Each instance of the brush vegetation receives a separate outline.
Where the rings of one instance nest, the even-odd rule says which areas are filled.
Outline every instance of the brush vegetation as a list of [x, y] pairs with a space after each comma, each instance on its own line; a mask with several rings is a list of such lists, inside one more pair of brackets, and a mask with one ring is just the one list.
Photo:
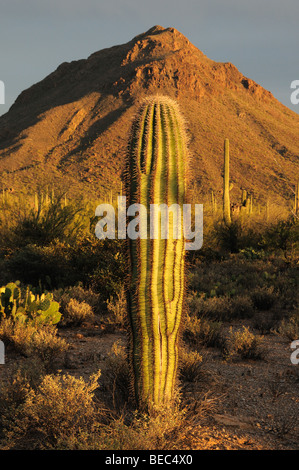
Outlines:
[[[210, 380], [205, 367], [204, 351], [212, 349], [219, 352], [220, 360], [230, 363], [238, 361], [263, 362], [267, 356], [266, 338], [270, 335], [279, 336], [287, 341], [297, 339], [299, 330], [298, 309], [298, 220], [291, 214], [275, 212], [265, 218], [253, 207], [252, 214], [231, 221], [229, 225], [223, 222], [222, 211], [206, 204], [205, 242], [203, 249], [188, 256], [186, 304], [182, 329], [177, 395], [171, 412], [161, 406], [153, 409], [147, 414], [137, 412], [132, 398], [129, 362], [126, 347], [116, 345], [101, 364], [101, 370], [84, 378], [70, 372], [58, 372], [65, 368], [70, 345], [63, 333], [70, 327], [74, 332], [86, 324], [96, 325], [103, 335], [128, 333], [127, 304], [124, 281], [126, 273], [126, 243], [97, 240], [94, 235], [95, 221], [91, 212], [85, 211], [85, 221], [79, 230], [74, 230], [82, 201], [73, 201], [72, 217], [68, 215], [53, 239], [39, 233], [38, 240], [31, 237], [32, 212], [25, 212], [25, 207], [31, 199], [34, 205], [34, 195], [28, 194], [17, 201], [24, 214], [22, 218], [15, 215], [16, 204], [2, 202], [1, 223], [4, 228], [1, 237], [1, 302], [7, 306], [0, 323], [0, 337], [6, 346], [6, 354], [19, 358], [18, 364], [7, 379], [1, 381], [0, 404], [1, 412], [0, 427], [1, 449], [176, 449], [186, 446], [195, 449], [196, 421], [202, 422], [213, 413], [215, 403], [201, 394], [194, 411], [194, 401], [189, 402], [184, 390]], [[23, 321], [11, 312], [14, 306], [21, 308], [29, 291], [32, 298], [58, 302], [61, 318], [56, 324], [50, 324], [34, 321], [36, 315], [31, 314], [30, 321]], [[10, 305], [7, 286], [17, 288]], [[16, 236], [25, 226], [27, 231], [23, 237]], [[52, 201], [42, 210], [52, 212]], [[89, 203], [91, 207], [98, 205], [96, 200]], [[65, 402], [69, 411], [65, 414]]]

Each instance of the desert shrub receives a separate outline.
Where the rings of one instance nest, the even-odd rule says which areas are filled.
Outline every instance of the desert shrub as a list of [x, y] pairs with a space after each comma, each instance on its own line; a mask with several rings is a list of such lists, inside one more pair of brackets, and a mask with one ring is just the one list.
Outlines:
[[29, 347], [28, 355], [33, 355], [41, 358], [43, 362], [49, 370], [53, 368], [56, 360], [67, 351], [68, 347], [67, 343], [64, 339], [57, 336], [57, 328], [46, 326], [48, 327], [38, 328], [32, 334]]
[[83, 240], [74, 247], [71, 256], [71, 264], [72, 268], [78, 275], [76, 282], [82, 281], [83, 285], [92, 289], [96, 293], [100, 294], [101, 301], [105, 304], [106, 300], [115, 295], [122, 289], [125, 276], [127, 271], [126, 258], [126, 254], [124, 240], [99, 240], [94, 237]]
[[285, 219], [279, 220], [275, 223], [271, 224], [266, 232], [265, 231], [263, 242], [265, 246], [269, 249], [275, 250], [279, 250], [288, 258], [293, 252], [298, 254], [299, 240], [299, 225], [298, 218], [292, 216]]
[[285, 291], [293, 300], [297, 293], [298, 281], [297, 268], [296, 264], [290, 263], [280, 256], [270, 255], [261, 259], [256, 258], [251, 260], [244, 257], [243, 254], [235, 254], [219, 262], [198, 262], [190, 266], [188, 282], [190, 290], [206, 296], [204, 297], [220, 296], [227, 295], [231, 297], [238, 295], [247, 295], [256, 288], [269, 288], [273, 286], [275, 290], [281, 297]]
[[205, 318], [199, 318], [193, 315], [194, 316], [187, 316], [184, 327], [183, 337], [190, 345], [196, 348], [204, 345], [207, 346], [216, 347], [220, 345], [222, 340], [221, 331], [222, 322], [211, 321]]
[[94, 292], [90, 287], [86, 288], [80, 283], [74, 286], [69, 286], [65, 288], [56, 289], [53, 292], [54, 299], [60, 303], [63, 310], [71, 299], [74, 299], [80, 302], [84, 302], [88, 304], [96, 314], [97, 310], [98, 311], [100, 299], [100, 295]]
[[225, 356], [230, 359], [237, 355], [240, 355], [242, 359], [261, 359], [264, 357], [265, 351], [263, 347], [263, 337], [259, 337], [250, 332], [248, 327], [243, 326], [242, 330], [240, 329], [235, 331], [230, 327], [229, 333], [226, 339], [225, 344]]
[[268, 311], [263, 314], [262, 312], [258, 312], [254, 315], [252, 324], [253, 328], [257, 330], [263, 335], [269, 334], [275, 332], [279, 326], [280, 320], [279, 312], [275, 311], [276, 312], [273, 312]]
[[240, 319], [252, 317], [254, 312], [254, 306], [252, 301], [249, 295], [238, 295], [236, 296], [231, 298], [231, 318], [238, 318]]
[[191, 428], [186, 419], [186, 410], [178, 407], [173, 408], [161, 407], [153, 410], [150, 414], [143, 414], [135, 413], [131, 422], [126, 424], [123, 416], [112, 421], [107, 428], [102, 434], [101, 439], [101, 449], [136, 450], [165, 450], [180, 449], [188, 439], [188, 434], [191, 434]]
[[199, 296], [194, 295], [189, 300], [189, 309], [191, 313], [201, 318], [213, 319], [219, 321], [227, 321], [234, 318], [244, 318], [251, 317], [254, 311], [253, 304], [248, 295], [238, 295], [234, 297], [225, 296], [215, 297], [217, 296], [204, 298], [203, 296]]
[[240, 250], [240, 252], [245, 258], [250, 260], [263, 259], [265, 258], [265, 251], [262, 249], [257, 249], [250, 246], [246, 248]]
[[179, 375], [181, 380], [189, 382], [195, 382], [199, 380], [202, 373], [202, 356], [196, 351], [190, 351], [185, 348], [182, 348], [180, 354]]
[[71, 298], [64, 308], [64, 311], [62, 323], [65, 325], [80, 325], [85, 321], [89, 321], [94, 319], [94, 313], [90, 305], [84, 301], [80, 302], [77, 300]]
[[257, 287], [261, 287], [267, 285], [273, 281], [273, 276], [277, 268], [268, 260], [247, 260], [241, 255], [231, 255], [230, 258], [217, 262], [201, 263], [191, 266], [189, 276], [189, 286], [190, 290], [198, 292], [200, 294], [204, 294], [205, 297], [226, 296], [232, 297], [238, 295], [248, 295], [249, 291]]
[[177, 409], [166, 409], [153, 410], [151, 415], [134, 413], [129, 420], [122, 414], [120, 418], [111, 418], [103, 409], [95, 394], [98, 384], [100, 371], [85, 381], [82, 377], [76, 378], [70, 375], [45, 375], [36, 387], [32, 387], [24, 375], [18, 373], [0, 389], [0, 431], [2, 445], [5, 449], [48, 450], [104, 450], [166, 449], [178, 447], [186, 436], [184, 411]]
[[252, 300], [254, 307], [258, 309], [259, 310], [270, 310], [274, 305], [277, 301], [277, 295], [274, 291], [273, 287], [265, 288], [267, 287], [260, 287], [262, 288], [257, 288], [251, 292], [250, 296]]
[[292, 341], [295, 340], [299, 339], [299, 312], [297, 315], [293, 315], [289, 318], [287, 319], [283, 319], [277, 329], [277, 333], [287, 338]]
[[222, 221], [215, 226], [216, 237], [221, 248], [228, 251], [232, 253], [237, 253], [239, 250], [241, 245], [240, 241], [242, 236], [242, 224], [238, 221], [233, 221], [229, 226]]
[[231, 300], [228, 296], [218, 297], [212, 297], [208, 298], [193, 296], [189, 305], [189, 309], [191, 314], [200, 318], [205, 317], [209, 319], [221, 320], [229, 317], [231, 309]]
[[76, 450], [89, 445], [88, 441], [92, 440], [93, 434], [98, 429], [98, 415], [99, 411], [94, 402], [94, 391], [98, 386], [99, 372], [90, 377], [89, 382], [85, 382], [82, 377], [76, 378], [70, 375], [45, 375], [36, 390], [21, 382], [20, 395], [21, 406], [16, 406], [14, 420], [5, 431], [5, 435], [9, 438], [10, 443], [29, 442], [32, 448], [44, 450], [49, 449], [61, 450], [65, 449]]
[[198, 443], [197, 439], [203, 428], [198, 424], [205, 420], [208, 414], [215, 410], [215, 406], [216, 400], [208, 394], [200, 394], [200, 398], [194, 399], [191, 397], [188, 405], [183, 405], [179, 398], [179, 396], [174, 406], [156, 406], [148, 413], [143, 414], [139, 412], [132, 413], [132, 418], [128, 421], [123, 414], [120, 418], [113, 419], [100, 435], [101, 449], [117, 450], [166, 450], [193, 449]]
[[128, 401], [130, 397], [131, 385], [131, 376], [126, 349], [117, 340], [113, 345], [105, 362], [105, 366], [102, 371], [101, 383], [101, 387], [100, 391], [104, 393], [103, 400], [106, 400], [108, 406], [112, 407], [117, 410], [122, 409]]
[[12, 318], [2, 319], [0, 326], [0, 337], [4, 344], [13, 346], [16, 351], [26, 355], [30, 355], [32, 348], [32, 336], [35, 331], [36, 333], [36, 327], [29, 325], [25, 325], [18, 322], [14, 322]]
[[46, 246], [28, 245], [13, 252], [5, 261], [3, 268], [10, 279], [18, 279], [22, 282], [34, 286], [42, 285], [44, 289], [51, 290], [73, 286], [79, 283], [86, 289], [90, 289], [96, 294], [100, 294], [100, 300], [104, 304], [109, 297], [116, 294], [122, 288], [126, 270], [124, 246], [119, 240], [99, 240], [94, 236], [86, 236], [72, 245], [61, 241], [55, 240]]
[[108, 313], [105, 318], [105, 325], [107, 330], [112, 331], [122, 328], [120, 329], [126, 328], [127, 324], [127, 302], [126, 297], [125, 290], [123, 287], [115, 296], [110, 298], [107, 302], [107, 309]]
[[297, 271], [297, 267], [288, 266], [286, 269], [280, 269], [278, 275], [273, 284], [277, 295], [277, 299], [280, 306], [285, 309], [290, 310], [296, 310], [299, 305], [299, 279]]
[[259, 250], [259, 245], [261, 233], [263, 232], [263, 228], [259, 226], [259, 230], [257, 230], [257, 225], [252, 226], [247, 219], [246, 223], [241, 219], [233, 219], [230, 225], [225, 224], [222, 220], [216, 222], [214, 227], [215, 237], [217, 241], [220, 248], [225, 251], [232, 253], [237, 253], [243, 249]]
[[58, 241], [55, 241], [46, 247], [30, 244], [15, 251], [6, 261], [4, 267], [11, 279], [19, 279], [22, 283], [37, 286], [41, 285], [43, 289], [51, 290], [66, 283], [75, 283], [76, 278], [71, 268], [68, 252], [68, 248], [65, 244]]
[[225, 251], [232, 253], [237, 253], [241, 250], [245, 256], [252, 259], [263, 258], [266, 251], [280, 251], [288, 258], [295, 256], [298, 251], [299, 236], [298, 223], [298, 218], [291, 216], [287, 217], [282, 214], [278, 217], [273, 218], [270, 222], [266, 222], [256, 215], [250, 217], [237, 219], [233, 220], [230, 225], [226, 225], [221, 219], [217, 220], [214, 226], [214, 235], [220, 248]]
[[27, 325], [19, 322], [15, 322], [10, 318], [1, 321], [0, 326], [0, 337], [5, 344], [9, 344], [17, 351], [26, 356], [34, 356], [40, 358], [47, 367], [51, 367], [56, 359], [62, 355], [67, 350], [68, 346], [65, 340], [57, 336], [57, 327], [50, 325], [42, 325], [38, 327], [31, 325]]
[[65, 206], [62, 202], [62, 196], [58, 196], [47, 203], [41, 204], [38, 210], [34, 208], [21, 212], [12, 231], [12, 236], [14, 244], [19, 247], [31, 244], [42, 246], [46, 245], [56, 240], [73, 243], [78, 237], [84, 226], [84, 216], [85, 209], [80, 201], [74, 201]]
[[13, 426], [19, 408], [22, 406], [30, 392], [31, 388], [29, 381], [20, 371], [17, 371], [3, 383], [0, 388], [0, 433], [1, 439], [9, 438], [11, 429]]

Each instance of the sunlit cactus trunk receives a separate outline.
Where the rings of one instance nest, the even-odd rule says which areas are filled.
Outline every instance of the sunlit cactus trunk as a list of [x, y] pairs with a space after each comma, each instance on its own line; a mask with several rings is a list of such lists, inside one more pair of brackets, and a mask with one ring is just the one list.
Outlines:
[[[182, 315], [184, 292], [185, 252], [183, 232], [183, 206], [186, 197], [187, 147], [183, 121], [176, 103], [167, 97], [157, 96], [146, 99], [141, 106], [132, 127], [132, 133], [128, 151], [126, 187], [127, 205], [142, 204], [147, 208], [146, 215], [140, 214], [140, 225], [145, 230], [139, 239], [133, 240], [128, 237], [130, 268], [128, 288], [128, 308], [132, 334], [131, 349], [131, 359], [133, 368], [134, 390], [139, 407], [148, 409], [155, 405], [172, 404], [177, 377], [179, 333]], [[181, 234], [180, 238], [175, 238], [173, 232], [176, 221], [170, 212], [168, 238], [162, 239], [161, 220], [153, 226], [157, 231], [154, 237], [150, 238], [150, 208], [152, 204], [165, 204], [169, 207], [173, 204], [179, 205], [181, 212], [177, 222]]]
[[229, 139], [226, 138], [224, 142], [224, 175], [223, 179], [224, 183], [223, 188], [223, 215], [224, 221], [226, 225], [230, 225], [231, 223], [230, 197], [229, 190], [230, 192], [229, 173]]

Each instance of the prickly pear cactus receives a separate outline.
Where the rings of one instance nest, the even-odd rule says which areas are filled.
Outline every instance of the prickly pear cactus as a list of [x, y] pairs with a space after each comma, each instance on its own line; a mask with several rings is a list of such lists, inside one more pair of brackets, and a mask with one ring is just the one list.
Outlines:
[[16, 321], [24, 323], [47, 324], [55, 324], [59, 322], [61, 318], [61, 314], [59, 311], [59, 303], [54, 301], [52, 293], [42, 294], [41, 296], [35, 295], [30, 291], [28, 286], [23, 294], [21, 289], [17, 283], [8, 283], [7, 285], [0, 288], [0, 318], [10, 317]]

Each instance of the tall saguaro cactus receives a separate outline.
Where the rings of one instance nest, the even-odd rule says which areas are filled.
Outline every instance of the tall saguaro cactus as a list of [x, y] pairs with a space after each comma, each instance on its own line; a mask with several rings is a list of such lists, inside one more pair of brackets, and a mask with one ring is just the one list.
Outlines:
[[[128, 291], [128, 310], [131, 329], [131, 359], [133, 371], [135, 396], [140, 407], [145, 408], [172, 402], [176, 383], [178, 363], [178, 344], [183, 305], [184, 289], [185, 254], [183, 234], [180, 238], [173, 238], [174, 218], [169, 216], [169, 231], [167, 239], [161, 236], [161, 219], [155, 228], [157, 236], [149, 238], [149, 226], [147, 222], [147, 237], [141, 237], [134, 240], [128, 238], [130, 267]], [[143, 204], [147, 209], [146, 222], [149, 221], [150, 206], [164, 204], [169, 208], [172, 204], [176, 204], [182, 209], [186, 197], [187, 145], [183, 122], [177, 103], [168, 97], [156, 96], [147, 98], [142, 104], [133, 124], [131, 138], [128, 151], [127, 166], [126, 191], [128, 204]], [[182, 214], [177, 222], [182, 230]]]
[[224, 142], [224, 166], [223, 189], [223, 215], [224, 221], [226, 225], [230, 225], [231, 223], [230, 199], [229, 190], [230, 192], [229, 173], [229, 139], [226, 138]]

